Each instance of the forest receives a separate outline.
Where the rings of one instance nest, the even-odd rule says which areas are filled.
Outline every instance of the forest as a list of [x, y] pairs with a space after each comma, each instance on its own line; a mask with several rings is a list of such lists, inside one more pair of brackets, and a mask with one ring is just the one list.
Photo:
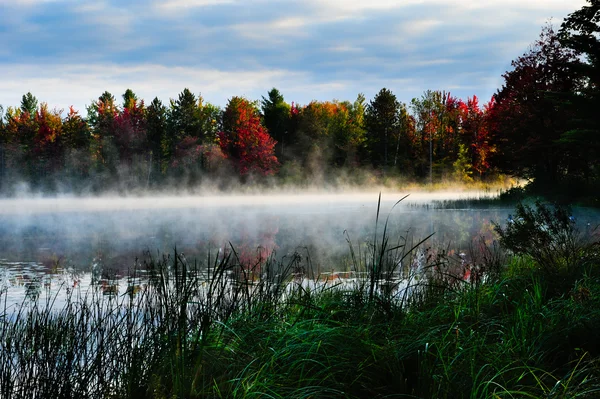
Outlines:
[[24, 184], [32, 192], [94, 194], [108, 191], [125, 192], [175, 188], [191, 189], [207, 182], [219, 182], [223, 188], [234, 183], [266, 182], [300, 184], [325, 182], [350, 171], [363, 171], [373, 179], [400, 177], [425, 184], [443, 180], [462, 182], [489, 181], [505, 174], [529, 182], [527, 189], [532, 192], [595, 201], [592, 194], [600, 189], [600, 173], [597, 156], [600, 144], [597, 110], [600, 103], [600, 26], [596, 19], [597, 1], [573, 13], [557, 29], [549, 24], [542, 28], [540, 36], [523, 55], [512, 61], [511, 69], [502, 75], [503, 85], [490, 99], [482, 102], [476, 95], [462, 100], [443, 90], [428, 90], [408, 104], [400, 102], [392, 91], [383, 88], [369, 101], [360, 93], [355, 100], [312, 101], [305, 105], [287, 101], [275, 87], [258, 101], [233, 95], [223, 109], [204, 100], [186, 88], [167, 104], [155, 97], [149, 104], [129, 89], [119, 97], [105, 91], [82, 112], [71, 107], [67, 110], [53, 108], [28, 91], [19, 105], [0, 107], [0, 194], [7, 196], [15, 195]]

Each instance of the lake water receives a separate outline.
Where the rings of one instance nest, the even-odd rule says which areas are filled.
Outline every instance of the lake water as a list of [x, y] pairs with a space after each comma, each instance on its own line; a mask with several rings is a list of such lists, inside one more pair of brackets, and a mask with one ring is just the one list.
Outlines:
[[[373, 242], [379, 193], [357, 193], [201, 196], [193, 197], [95, 198], [56, 198], [0, 200], [0, 286], [15, 298], [23, 297], [34, 281], [36, 287], [45, 284], [92, 284], [92, 274], [108, 270], [124, 277], [134, 265], [136, 260], [173, 252], [174, 247], [190, 261], [205, 262], [209, 250], [213, 254], [235, 248], [240, 257], [250, 259], [273, 253], [277, 260], [297, 252], [310, 258], [312, 267], [319, 272], [348, 269], [349, 239], [356, 248], [365, 248], [365, 243]], [[471, 198], [482, 193], [412, 194], [391, 210], [393, 205], [406, 193], [383, 193], [379, 215], [379, 235], [388, 216], [388, 233], [394, 243], [402, 237], [412, 237], [414, 242], [434, 233], [424, 246], [457, 252], [466, 252], [481, 237], [491, 240], [493, 236], [493, 222], [503, 223], [513, 210], [509, 208], [444, 210], [427, 207], [433, 200]]]

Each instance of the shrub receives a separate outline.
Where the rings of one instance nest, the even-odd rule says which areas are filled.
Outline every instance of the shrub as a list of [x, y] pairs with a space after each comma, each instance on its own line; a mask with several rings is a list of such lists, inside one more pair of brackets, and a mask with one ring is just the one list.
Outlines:
[[500, 243], [515, 254], [530, 257], [535, 263], [539, 272], [552, 290], [553, 286], [567, 286], [583, 276], [585, 271], [585, 266], [591, 264], [590, 260], [596, 255], [594, 249], [599, 243], [589, 242], [583, 234], [577, 229], [576, 224], [569, 207], [548, 205], [537, 201], [533, 207], [522, 203], [517, 204], [514, 218], [510, 215], [505, 227], [495, 224], [495, 230], [500, 237]]

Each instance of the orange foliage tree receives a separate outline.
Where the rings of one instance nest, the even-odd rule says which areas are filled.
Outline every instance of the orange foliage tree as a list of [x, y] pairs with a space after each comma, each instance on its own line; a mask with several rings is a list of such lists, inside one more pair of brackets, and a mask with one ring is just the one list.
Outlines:
[[39, 108], [34, 117], [34, 123], [37, 128], [32, 145], [33, 155], [38, 161], [42, 163], [40, 172], [57, 171], [61, 169], [62, 165], [64, 150], [64, 142], [62, 132], [63, 125], [60, 110], [49, 111], [46, 103], [42, 103]]

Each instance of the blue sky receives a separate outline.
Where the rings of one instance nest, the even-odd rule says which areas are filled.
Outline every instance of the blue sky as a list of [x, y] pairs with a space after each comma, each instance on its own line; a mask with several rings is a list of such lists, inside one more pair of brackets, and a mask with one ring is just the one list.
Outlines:
[[52, 107], [66, 108], [71, 104], [85, 115], [85, 106], [107, 89], [118, 99], [128, 87], [149, 103], [156, 96], [165, 102], [176, 97], [186, 87], [215, 105], [224, 106], [230, 97], [239, 95], [258, 100], [273, 87], [278, 87], [287, 101], [305, 104], [313, 100], [354, 100], [360, 91], [370, 100], [383, 87], [392, 90], [400, 100], [407, 103], [428, 89], [448, 91], [464, 99], [476, 94], [484, 102], [502, 85], [501, 74], [510, 68], [510, 61], [522, 54], [539, 35], [542, 26], [551, 18], [556, 26], [567, 15], [585, 4], [585, 0], [305, 0], [172, 0], [160, 1], [0, 0], [0, 105], [19, 105], [22, 94], [29, 91]]

